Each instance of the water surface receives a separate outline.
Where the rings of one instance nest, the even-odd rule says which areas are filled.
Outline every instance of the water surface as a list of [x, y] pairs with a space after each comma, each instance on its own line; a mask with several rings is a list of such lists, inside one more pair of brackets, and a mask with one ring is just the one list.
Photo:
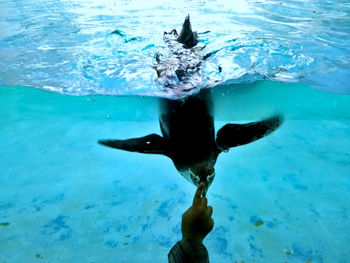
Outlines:
[[[190, 13], [194, 31], [198, 31], [201, 44], [206, 45], [205, 52], [214, 54], [203, 64], [203, 74], [209, 78], [221, 82], [251, 82], [260, 79], [305, 83], [316, 89], [334, 93], [349, 93], [350, 42], [350, 4], [346, 1], [230, 1], [141, 1], [137, 0], [125, 1], [22, 1], [1, 1], [0, 6], [2, 14], [0, 20], [0, 85], [12, 86], [16, 85], [29, 86], [72, 95], [100, 94], [133, 95], [182, 96], [165, 90], [161, 84], [157, 84], [155, 71], [153, 67], [155, 53], [164, 51], [163, 32], [175, 28], [179, 30], [185, 16]], [[219, 65], [223, 69], [220, 74], [217, 69]]]

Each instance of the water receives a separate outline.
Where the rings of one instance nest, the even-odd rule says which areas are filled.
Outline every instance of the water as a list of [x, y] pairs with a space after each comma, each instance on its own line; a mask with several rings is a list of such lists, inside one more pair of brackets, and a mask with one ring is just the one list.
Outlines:
[[[164, 30], [179, 29], [185, 15], [190, 12], [194, 30], [199, 31], [201, 44], [207, 44], [205, 51], [215, 53], [203, 66], [202, 73], [221, 84], [212, 88], [216, 130], [229, 122], [236, 123], [254, 121], [279, 113], [285, 117], [285, 122], [276, 132], [256, 142], [232, 149], [219, 157], [216, 167], [216, 177], [208, 193], [208, 201], [214, 208], [215, 227], [205, 240], [212, 262], [349, 262], [350, 170], [350, 149], [349, 40], [349, 4], [344, 1], [283, 1], [236, 1], [232, 4], [224, 1], [167, 1], [159, 2], [133, 1], [0, 1], [0, 38], [0, 262], [166, 262], [166, 256], [173, 244], [181, 238], [181, 214], [189, 207], [195, 187], [179, 175], [170, 159], [159, 155], [144, 155], [105, 148], [96, 143], [99, 138], [130, 138], [160, 132], [158, 121], [158, 97], [180, 97], [188, 94], [169, 91], [157, 82], [153, 66], [155, 52], [166, 52], [162, 34]], [[118, 28], [122, 34], [110, 34]], [[216, 72], [219, 64], [223, 69], [221, 73]]]
[[[24, 85], [74, 95], [98, 94], [174, 96], [162, 90], [163, 86], [156, 83], [156, 75], [153, 67], [155, 53], [164, 51], [163, 32], [175, 28], [180, 29], [185, 15], [190, 14], [194, 30], [198, 31], [201, 44], [206, 45], [204, 52], [215, 54], [204, 63], [202, 70], [205, 76], [220, 82], [249, 82], [261, 79], [304, 83], [316, 89], [334, 93], [349, 93], [350, 41], [350, 6], [348, 1], [189, 1], [182, 0], [177, 1], [77, 1], [1, 1], [0, 40], [0, 86]], [[217, 66], [222, 66], [222, 72], [218, 73]], [[117, 29], [120, 34], [110, 34]]]

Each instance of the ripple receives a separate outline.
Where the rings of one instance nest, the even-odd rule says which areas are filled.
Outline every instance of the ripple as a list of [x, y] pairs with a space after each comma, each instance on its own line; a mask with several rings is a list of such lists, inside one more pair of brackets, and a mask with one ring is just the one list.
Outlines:
[[268, 79], [286, 82], [301, 82], [326, 92], [343, 93], [350, 93], [348, 68], [350, 68], [350, 4], [346, 1], [301, 1], [297, 0], [277, 1], [261, 1], [241, 0], [233, 4], [223, 0], [215, 1], [175, 1], [165, 0], [160, 6], [158, 1], [84, 1], [70, 0], [37, 2], [20, 0], [15, 2], [11, 1], [1, 1], [0, 6], [5, 15], [0, 18], [0, 85], [12, 86], [19, 85], [33, 87], [73, 95], [103, 94], [116, 95], [182, 96], [187, 94], [167, 90], [157, 78], [154, 68], [154, 55], [159, 52], [166, 52], [166, 45], [163, 40], [163, 32], [175, 28], [179, 30], [186, 14], [190, 12], [193, 29], [199, 32], [200, 44], [205, 45], [203, 56], [207, 56], [201, 67], [203, 75], [192, 82], [199, 87], [212, 86], [225, 82], [251, 82], [257, 79]]

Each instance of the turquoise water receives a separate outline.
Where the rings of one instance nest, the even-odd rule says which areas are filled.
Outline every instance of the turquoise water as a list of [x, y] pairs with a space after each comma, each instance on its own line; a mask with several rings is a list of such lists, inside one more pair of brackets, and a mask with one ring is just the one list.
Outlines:
[[[181, 215], [191, 203], [194, 186], [182, 178], [168, 158], [158, 155], [145, 155], [104, 148], [96, 143], [100, 138], [125, 138], [136, 137], [155, 132], [159, 133], [157, 99], [152, 97], [70, 96], [21, 87], [2, 87], [0, 95], [0, 130], [2, 138], [0, 143], [1, 175], [0, 223], [9, 223], [0, 225], [0, 258], [2, 262], [166, 262], [166, 256], [172, 245], [181, 237], [180, 224]], [[350, 181], [349, 176], [350, 115], [349, 110], [350, 96], [321, 93], [302, 85], [265, 82], [258, 82], [254, 84], [219, 87], [213, 90], [217, 129], [229, 121], [237, 122], [259, 118], [274, 111], [282, 112], [286, 117], [284, 124], [274, 133], [256, 142], [232, 149], [219, 157], [216, 167], [216, 177], [208, 193], [209, 202], [214, 208], [215, 227], [205, 241], [212, 262], [348, 262], [350, 255], [348, 250]], [[259, 220], [265, 224], [255, 226]]]
[[[198, 31], [200, 43], [206, 45], [204, 52], [215, 54], [203, 64], [202, 73], [209, 78], [199, 86], [210, 86], [213, 96], [216, 131], [227, 123], [242, 123], [259, 120], [275, 114], [282, 114], [285, 120], [281, 127], [269, 136], [250, 144], [234, 148], [219, 156], [216, 166], [216, 177], [208, 192], [209, 204], [213, 206], [214, 229], [205, 240], [211, 262], [349, 262], [350, 206], [350, 130], [349, 43], [350, 5], [345, 1], [178, 1], [88, 1], [0, 1], [0, 36], [0, 262], [166, 262], [169, 250], [181, 237], [181, 215], [190, 206], [195, 187], [179, 175], [170, 159], [159, 155], [146, 155], [110, 149], [97, 145], [97, 140], [107, 138], [132, 138], [160, 132], [158, 120], [158, 97], [182, 97], [197, 90], [173, 92], [157, 81], [153, 67], [155, 52], [166, 52], [166, 46], [162, 38], [163, 31], [180, 27], [185, 15], [190, 12], [193, 29]], [[223, 68], [221, 74], [216, 70], [219, 65]], [[121, 34], [110, 34], [117, 29]], [[208, 85], [213, 79], [217, 85]]]

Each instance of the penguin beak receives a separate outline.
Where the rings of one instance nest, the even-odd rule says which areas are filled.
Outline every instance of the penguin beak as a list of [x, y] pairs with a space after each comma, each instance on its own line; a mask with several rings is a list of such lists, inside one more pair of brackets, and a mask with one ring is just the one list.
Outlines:
[[202, 190], [201, 196], [204, 197], [205, 197], [208, 190], [215, 176], [215, 171], [211, 174], [207, 176], [205, 177], [207, 178], [201, 178], [200, 180], [199, 176], [195, 175], [190, 168], [190, 174], [192, 182], [198, 187], [199, 184], [203, 183], [204, 185], [203, 189]]
[[215, 175], [215, 170], [212, 174], [208, 175], [206, 180], [201, 181], [200, 183], [203, 183], [204, 185], [202, 192], [202, 197], [205, 197], [207, 192], [209, 188], [209, 187], [214, 179]]

